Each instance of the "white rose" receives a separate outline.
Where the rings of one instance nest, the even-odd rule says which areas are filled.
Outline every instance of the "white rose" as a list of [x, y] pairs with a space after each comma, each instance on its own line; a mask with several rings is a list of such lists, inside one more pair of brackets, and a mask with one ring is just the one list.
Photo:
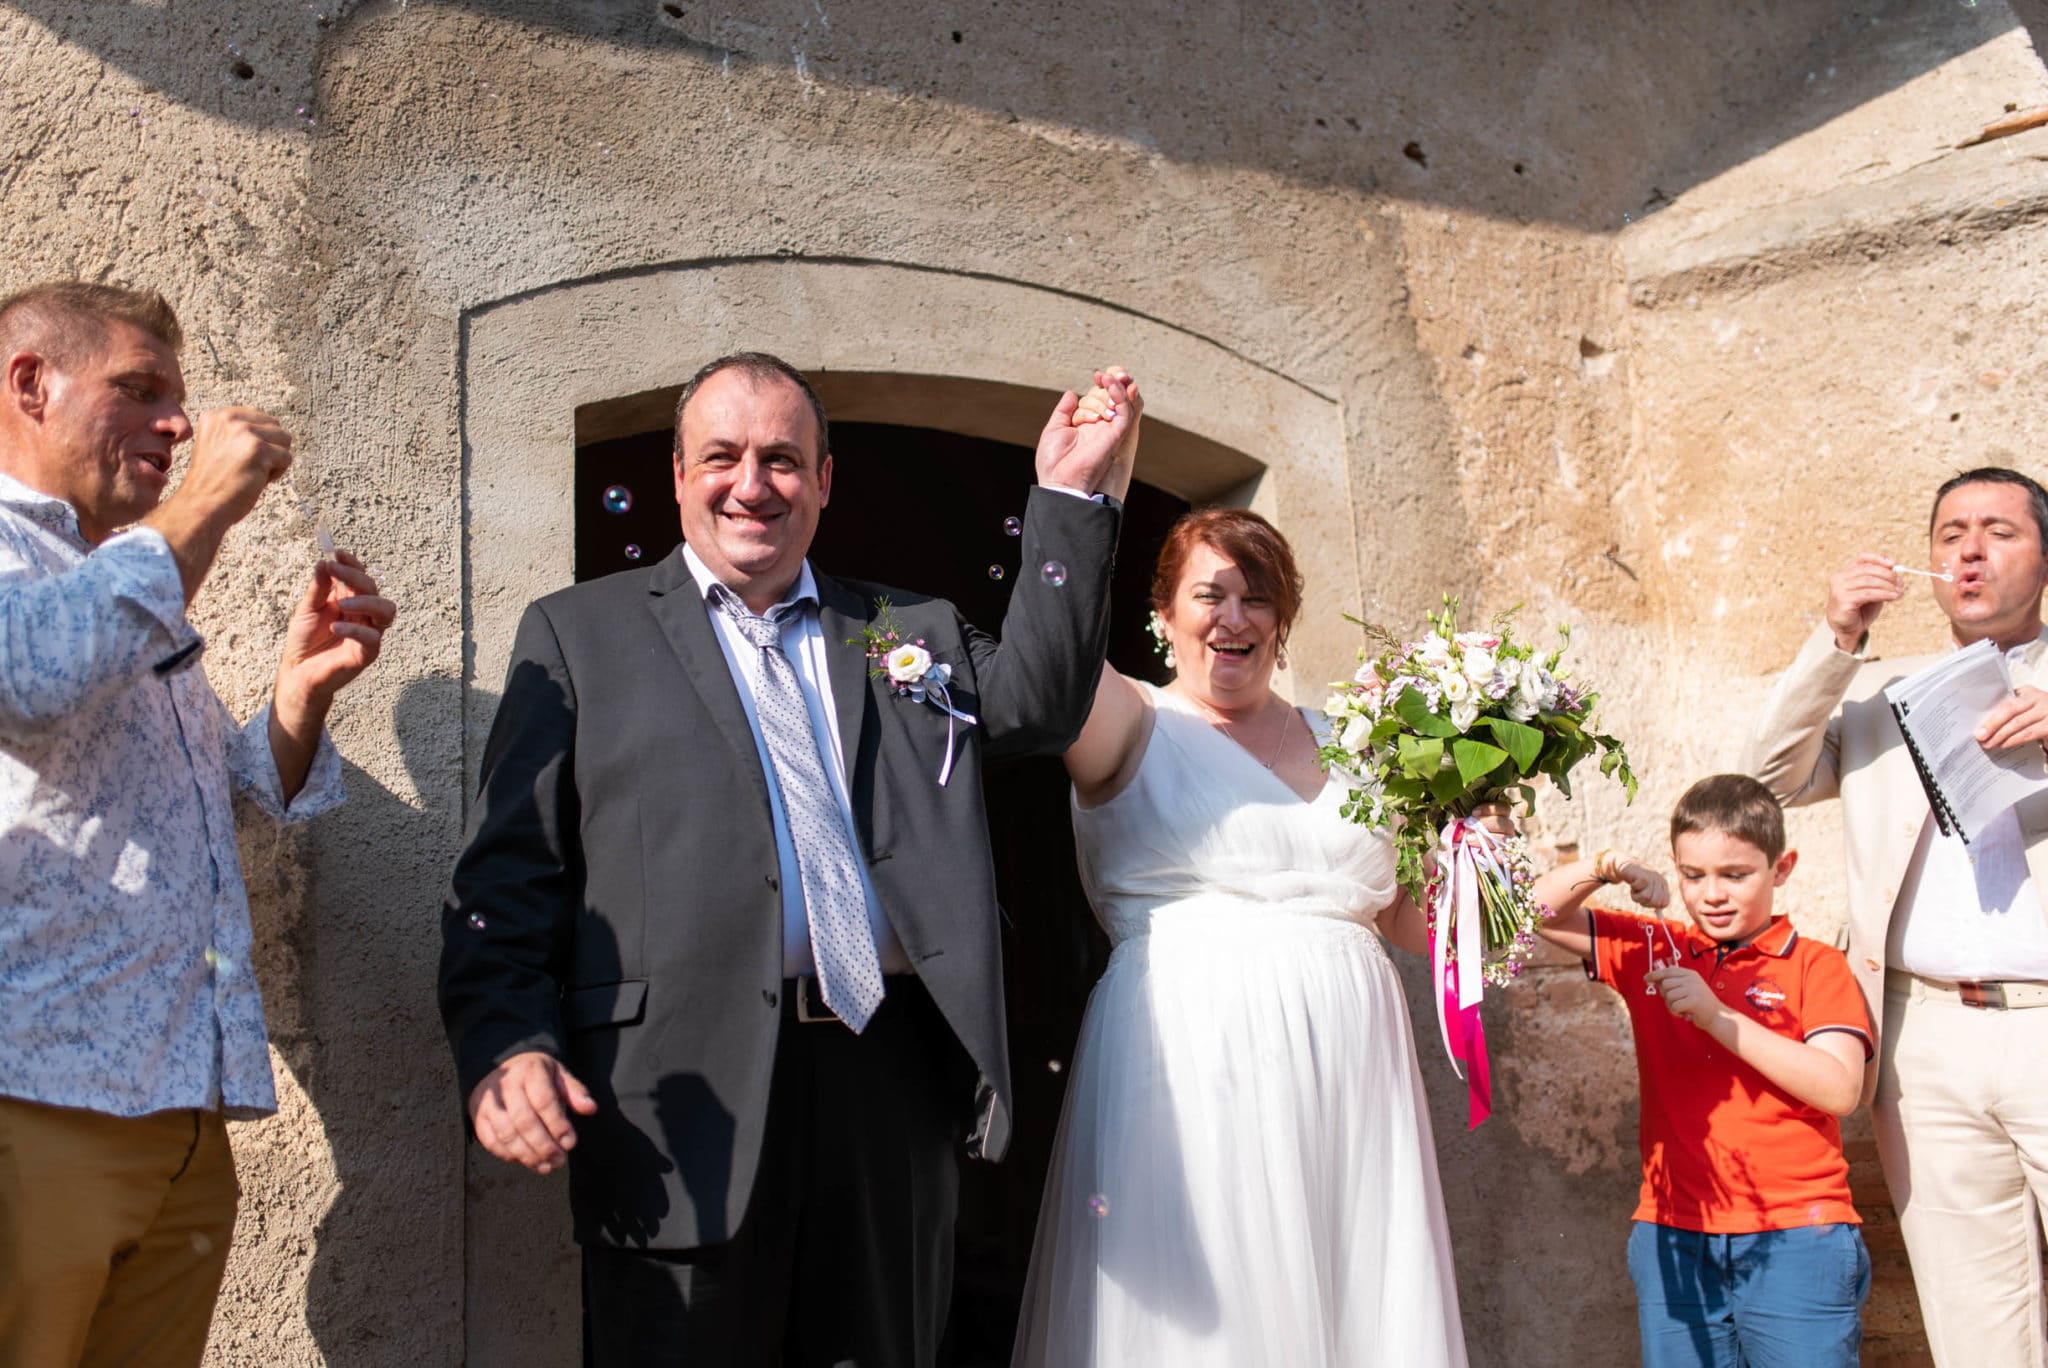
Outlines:
[[1355, 754], [1364, 754], [1372, 728], [1371, 720], [1358, 716], [1352, 716], [1345, 724], [1339, 738], [1339, 744], [1345, 749]]
[[1438, 633], [1432, 632], [1414, 649], [1420, 659], [1433, 667], [1440, 668], [1449, 665], [1451, 658], [1450, 643]]
[[1483, 685], [1490, 682], [1496, 667], [1496, 660], [1491, 650], [1478, 647], [1465, 649], [1462, 660], [1463, 672], [1473, 683]]
[[1462, 701], [1454, 702], [1450, 712], [1450, 721], [1461, 732], [1469, 731], [1479, 718], [1479, 703], [1469, 697]]
[[1528, 722], [1537, 715], [1538, 710], [1535, 704], [1527, 701], [1518, 693], [1515, 697], [1509, 700], [1505, 709], [1507, 715], [1510, 720], [1518, 722]]
[[886, 669], [891, 680], [900, 683], [915, 683], [922, 679], [931, 668], [932, 658], [929, 652], [919, 645], [906, 643], [892, 650], [886, 658]]
[[1351, 695], [1333, 692], [1327, 699], [1322, 709], [1325, 715], [1333, 719], [1343, 717], [1353, 712], [1354, 701]]
[[1444, 698], [1455, 705], [1470, 699], [1472, 692], [1471, 682], [1462, 674], [1450, 669], [1438, 671], [1437, 680]]

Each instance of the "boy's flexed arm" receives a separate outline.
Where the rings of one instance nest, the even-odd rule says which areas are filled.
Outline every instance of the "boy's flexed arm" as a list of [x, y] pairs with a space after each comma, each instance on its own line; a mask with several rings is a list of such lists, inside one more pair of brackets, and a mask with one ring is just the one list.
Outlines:
[[1840, 1117], [1856, 1108], [1862, 1088], [1868, 1038], [1843, 1030], [1828, 1030], [1802, 1041], [1781, 1035], [1721, 1003], [1698, 973], [1680, 965], [1655, 970], [1648, 975], [1669, 1011], [1689, 1021], [1798, 1100]]
[[1669, 903], [1669, 895], [1663, 878], [1635, 858], [1604, 851], [1594, 858], [1573, 861], [1557, 866], [1537, 879], [1530, 892], [1537, 903], [1552, 910], [1552, 916], [1535, 929], [1549, 943], [1590, 962], [1594, 956], [1590, 917], [1577, 915], [1588, 897], [1605, 884], [1625, 884], [1637, 905], [1659, 910]]

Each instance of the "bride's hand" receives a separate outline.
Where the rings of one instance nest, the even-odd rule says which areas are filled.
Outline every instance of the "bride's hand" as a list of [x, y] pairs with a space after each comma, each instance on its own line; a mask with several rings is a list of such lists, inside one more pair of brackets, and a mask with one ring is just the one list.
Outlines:
[[[1073, 407], [1073, 424], [1075, 428], [1091, 422], [1109, 422], [1116, 417], [1116, 399], [1101, 385], [1091, 385], [1089, 389]], [[1130, 393], [1137, 394], [1137, 384], [1122, 367], [1111, 367], [1104, 374], [1124, 382]]]
[[1513, 838], [1521, 834], [1513, 819], [1511, 806], [1504, 802], [1490, 802], [1477, 805], [1471, 814], [1472, 818], [1493, 835], [1504, 838]]

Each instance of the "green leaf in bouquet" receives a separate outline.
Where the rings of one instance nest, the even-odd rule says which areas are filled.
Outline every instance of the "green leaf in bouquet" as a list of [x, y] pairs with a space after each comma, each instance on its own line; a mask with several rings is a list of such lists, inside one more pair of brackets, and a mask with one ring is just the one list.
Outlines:
[[1385, 714], [1375, 723], [1369, 735], [1370, 742], [1374, 745], [1382, 745], [1400, 733], [1404, 724], [1399, 716], [1392, 714]]
[[1394, 712], [1415, 731], [1425, 736], [1447, 739], [1459, 735], [1458, 728], [1447, 719], [1432, 712], [1421, 694], [1411, 686], [1404, 689], [1394, 705]]
[[1425, 782], [1433, 779], [1442, 767], [1444, 744], [1443, 739], [1432, 737], [1420, 738], [1404, 733], [1398, 737], [1398, 758], [1404, 770], [1410, 775]]
[[1503, 717], [1490, 717], [1484, 720], [1495, 738], [1513, 760], [1519, 773], [1525, 775], [1530, 772], [1542, 750], [1545, 735], [1538, 729]]
[[1509, 752], [1499, 747], [1466, 738], [1460, 738], [1452, 742], [1451, 749], [1457, 773], [1463, 787], [1470, 788], [1505, 762], [1510, 760]]
[[1421, 780], [1404, 775], [1395, 775], [1385, 780], [1384, 791], [1387, 798], [1398, 803], [1411, 804], [1420, 801], [1428, 792], [1428, 786]]
[[1456, 769], [1445, 769], [1440, 771], [1428, 785], [1430, 795], [1440, 803], [1446, 805], [1454, 803], [1464, 795], [1466, 785]]

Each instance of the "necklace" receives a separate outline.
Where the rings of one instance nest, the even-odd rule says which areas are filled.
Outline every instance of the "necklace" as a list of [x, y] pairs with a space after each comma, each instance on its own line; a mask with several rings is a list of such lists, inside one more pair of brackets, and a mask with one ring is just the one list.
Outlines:
[[[1289, 708], [1285, 710], [1269, 755], [1261, 761], [1256, 750], [1232, 730], [1237, 724], [1202, 700], [1190, 694], [1189, 698], [1215, 729], [1221, 732], [1270, 772], [1279, 758], [1290, 731], [1288, 716], [1293, 710]], [[1260, 717], [1272, 711], [1270, 698], [1262, 707]]]

